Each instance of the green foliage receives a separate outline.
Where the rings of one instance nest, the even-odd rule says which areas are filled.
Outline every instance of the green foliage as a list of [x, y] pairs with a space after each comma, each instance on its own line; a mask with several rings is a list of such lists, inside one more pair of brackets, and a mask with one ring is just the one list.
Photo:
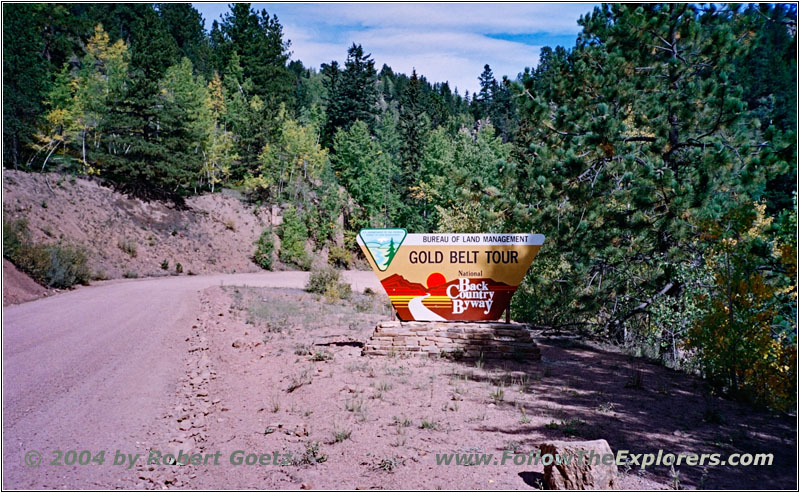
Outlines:
[[792, 303], [796, 292], [796, 239], [786, 243], [768, 233], [773, 219], [765, 215], [766, 206], [762, 204], [737, 203], [733, 199], [731, 208], [719, 219], [704, 223], [705, 232], [699, 241], [707, 242], [706, 265], [715, 276], [708, 294], [703, 299], [706, 309], [689, 330], [686, 347], [695, 351], [702, 371], [712, 384], [733, 395], [781, 409], [795, 409], [797, 396], [796, 373], [797, 340], [795, 322], [789, 322], [782, 312], [787, 302]]
[[191, 62], [185, 57], [179, 64], [166, 69], [162, 80], [157, 84], [144, 72], [133, 72], [130, 80], [119, 94], [112, 94], [109, 99], [107, 117], [99, 128], [108, 136], [107, 146], [93, 150], [90, 157], [102, 163], [100, 172], [113, 180], [124, 188], [141, 195], [169, 196], [193, 186], [201, 171], [200, 149], [206, 138], [210, 115], [206, 105], [207, 91], [203, 81], [193, 76]]
[[157, 5], [158, 14], [164, 26], [176, 43], [178, 50], [178, 56], [188, 58], [199, 74], [209, 77], [213, 72], [209, 63], [210, 51], [210, 45], [204, 31], [204, 24], [202, 16], [191, 4], [177, 3], [163, 3]]
[[405, 201], [405, 206], [399, 215], [400, 224], [405, 224], [408, 230], [425, 230], [424, 220], [414, 208], [411, 201], [423, 199], [416, 183], [415, 177], [420, 173], [424, 147], [429, 129], [430, 121], [425, 111], [421, 83], [415, 71], [414, 71], [407, 87], [403, 93], [400, 102], [399, 132], [401, 136], [401, 145], [399, 151], [401, 167], [399, 171], [399, 182]]
[[348, 130], [353, 123], [359, 121], [366, 124], [369, 129], [374, 129], [376, 111], [377, 95], [375, 84], [377, 75], [371, 55], [364, 53], [362, 46], [354, 44], [349, 48], [344, 70], [340, 70], [338, 62], [333, 61], [329, 64], [323, 64], [322, 68], [323, 82], [327, 91], [326, 107], [328, 117], [324, 133], [326, 143], [331, 141], [338, 130]]
[[340, 272], [332, 267], [327, 266], [317, 270], [312, 270], [308, 282], [305, 287], [306, 291], [325, 295], [330, 300], [349, 299], [352, 293], [351, 288], [349, 283], [341, 281]]
[[[764, 191], [791, 168], [797, 151], [780, 132], [755, 126], [741, 87], [737, 85], [737, 60], [743, 59], [759, 34], [751, 30], [752, 22], [732, 8], [701, 7], [690, 5], [604, 5], [580, 20], [584, 28], [575, 50], [543, 50], [539, 67], [525, 73], [514, 89], [520, 101], [521, 122], [515, 148], [517, 193], [514, 202], [500, 206], [509, 212], [505, 219], [513, 228], [544, 233], [548, 239], [514, 300], [515, 317], [548, 326], [576, 328], [609, 337], [640, 354], [662, 359], [674, 366], [700, 370], [719, 388], [740, 396], [744, 387], [756, 400], [784, 408], [796, 392], [788, 383], [795, 373], [794, 347], [791, 298], [797, 287], [765, 272], [791, 271], [776, 264], [779, 240], [741, 241], [756, 223], [773, 221], [762, 204], [754, 213], [751, 204], [766, 199], [775, 208], [785, 207]], [[731, 234], [740, 250], [731, 251]]]
[[352, 267], [353, 260], [351, 252], [344, 248], [333, 245], [330, 248], [328, 258], [328, 263], [335, 268], [341, 268], [348, 269]]
[[308, 234], [304, 220], [301, 215], [294, 206], [289, 206], [283, 212], [283, 222], [279, 229], [278, 233], [281, 240], [279, 256], [280, 260], [285, 263], [292, 264], [304, 270], [309, 270], [311, 266], [311, 259], [305, 249]]
[[45, 286], [62, 289], [71, 287], [77, 284], [88, 284], [91, 276], [87, 263], [86, 251], [82, 248], [66, 244], [40, 244], [31, 242], [27, 226], [27, 222], [23, 219], [9, 220], [4, 213], [3, 222], [3, 247], [4, 257], [33, 278], [36, 282]]
[[[199, 13], [189, 4], [13, 4], [4, 9], [4, 165], [45, 171], [53, 168], [97, 176], [142, 196], [174, 198], [224, 186], [242, 189], [258, 204], [287, 204], [279, 260], [308, 269], [307, 239], [319, 250], [344, 240], [344, 251], [331, 246], [329, 260], [346, 267], [360, 227], [404, 227], [410, 231], [510, 231], [543, 233], [548, 238], [513, 300], [514, 317], [543, 326], [579, 330], [624, 345], [631, 353], [657, 358], [676, 368], [703, 372], [716, 387], [778, 407], [790, 408], [795, 361], [786, 359], [796, 343], [796, 286], [790, 280], [796, 267], [796, 150], [796, 5], [604, 4], [580, 19], [581, 32], [573, 49], [543, 47], [536, 68], [527, 69], [514, 81], [496, 79], [488, 63], [478, 76], [479, 92], [459, 94], [446, 83], [429, 83], [421, 73], [397, 74], [386, 64], [377, 72], [372, 56], [353, 43], [344, 64], [328, 63], [318, 72], [289, 57], [289, 47], [277, 18], [239, 3], [205, 34]], [[30, 250], [33, 265], [50, 265], [49, 254], [10, 236], [7, 251]], [[257, 244], [254, 259], [260, 264], [273, 256]]]
[[339, 220], [344, 204], [343, 195], [329, 164], [323, 170], [320, 184], [314, 188], [314, 193], [319, 200], [315, 210], [310, 215], [310, 229], [311, 237], [318, 251], [333, 241], [340, 230]]
[[255, 243], [256, 247], [253, 257], [255, 263], [264, 269], [268, 270], [272, 270], [274, 261], [273, 256], [274, 247], [273, 232], [271, 227], [264, 230], [256, 241]]
[[334, 152], [332, 163], [338, 179], [353, 200], [353, 207], [345, 217], [345, 227], [355, 230], [373, 226], [385, 205], [386, 195], [385, 191], [386, 183], [381, 181], [380, 169], [387, 164], [379, 145], [371, 138], [368, 127], [363, 121], [356, 121], [348, 130], [340, 129], [334, 138], [333, 147]]
[[126, 239], [120, 239], [117, 244], [118, 248], [134, 259], [137, 255], [137, 249], [135, 244], [132, 240]]
[[91, 274], [87, 264], [87, 255], [84, 248], [70, 245], [54, 244], [44, 247], [49, 259], [45, 263], [46, 267], [43, 278], [45, 285], [56, 288], [68, 288], [78, 284], [88, 284]]
[[309, 280], [305, 288], [307, 291], [324, 295], [330, 301], [336, 301], [344, 299], [350, 299], [352, 292], [350, 284], [346, 282], [342, 282], [339, 271], [332, 267], [327, 266], [320, 269], [312, 270]]
[[[283, 39], [283, 29], [276, 16], [271, 16], [263, 9], [259, 12], [251, 8], [249, 3], [231, 4], [231, 12], [224, 14], [221, 23], [212, 25], [212, 46], [217, 53], [216, 70], [223, 72], [234, 57], [238, 57], [241, 68], [240, 82], [251, 81], [253, 94], [258, 95], [264, 103], [264, 112], [275, 113], [281, 104], [289, 103], [292, 87], [292, 77], [286, 66], [289, 58], [289, 42]], [[215, 39], [214, 33], [215, 28], [218, 34]]]
[[[522, 100], [523, 126], [518, 147], [518, 207], [510, 207], [512, 225], [546, 234], [550, 247], [543, 248], [526, 291], [534, 295], [524, 299], [551, 324], [591, 327], [623, 343], [657, 298], [676, 295], [680, 289], [675, 279], [677, 266], [695, 261], [699, 252], [689, 244], [698, 232], [689, 220], [692, 215], [719, 207], [718, 190], [735, 189], [757, 194], [768, 178], [785, 165], [774, 160], [757, 166], [762, 158], [748, 153], [751, 131], [742, 115], [741, 91], [730, 82], [731, 60], [740, 54], [741, 46], [733, 42], [735, 25], [723, 15], [703, 17], [692, 6], [658, 5], [646, 6], [606, 5], [580, 20], [585, 29], [574, 52], [543, 53], [542, 63], [535, 72], [526, 72], [515, 90]], [[601, 80], [615, 80], [614, 84], [603, 84]]]
[[48, 61], [40, 55], [46, 48], [43, 31], [46, 14], [42, 5], [30, 4], [15, 4], [4, 7], [3, 18], [3, 162], [11, 164], [16, 168], [25, 163], [28, 157], [27, 147], [33, 142], [34, 131], [42, 116], [43, 99], [48, 89]]
[[27, 220], [23, 219], [9, 219], [4, 210], [3, 217], [3, 256], [10, 259], [17, 258], [21, 256], [24, 249], [30, 242]]
[[320, 176], [328, 161], [328, 151], [319, 146], [317, 129], [310, 125], [304, 126], [291, 119], [285, 119], [282, 124], [280, 133], [275, 142], [265, 145], [259, 157], [260, 165], [255, 175], [247, 176], [244, 183], [246, 189], [254, 196], [275, 199], [287, 195], [296, 200], [299, 194], [311, 183], [315, 182]]

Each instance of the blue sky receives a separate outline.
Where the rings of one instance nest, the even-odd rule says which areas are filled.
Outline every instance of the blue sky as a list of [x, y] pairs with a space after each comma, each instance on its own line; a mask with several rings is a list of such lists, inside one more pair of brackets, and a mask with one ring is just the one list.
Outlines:
[[[253, 8], [277, 15], [284, 29], [285, 38], [291, 40], [292, 58], [302, 60], [305, 65], [318, 68], [320, 64], [335, 60], [344, 61], [348, 46], [359, 42], [373, 58], [379, 71], [384, 62], [396, 71], [410, 74], [413, 67], [431, 82], [447, 81], [463, 95], [464, 89], [474, 92], [478, 87], [478, 76], [488, 62], [498, 80], [504, 75], [514, 77], [525, 68], [537, 65], [540, 47], [560, 45], [572, 47], [580, 30], [577, 21], [580, 16], [591, 11], [595, 4], [581, 3], [327, 3], [254, 3]], [[207, 29], [228, 10], [227, 3], [193, 3], [205, 19]]]

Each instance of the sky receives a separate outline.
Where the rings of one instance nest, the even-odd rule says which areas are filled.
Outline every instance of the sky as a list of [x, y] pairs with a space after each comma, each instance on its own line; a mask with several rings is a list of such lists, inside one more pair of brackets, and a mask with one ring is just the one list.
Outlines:
[[[349, 47], [354, 43], [361, 44], [366, 53], [371, 53], [379, 72], [384, 62], [395, 71], [411, 74], [413, 67], [431, 83], [448, 81], [451, 88], [458, 88], [460, 95], [467, 89], [472, 93], [479, 89], [478, 77], [487, 62], [498, 80], [504, 75], [514, 78], [527, 67], [536, 67], [540, 49], [544, 46], [573, 47], [581, 27], [576, 23], [580, 16], [591, 11], [595, 4], [583, 3], [270, 3], [254, 3], [253, 8], [276, 15], [284, 29], [284, 39], [291, 40], [292, 59], [302, 61], [305, 66], [319, 69], [320, 64], [336, 60], [343, 64]], [[207, 30], [229, 10], [226, 3], [193, 3], [205, 20]]]

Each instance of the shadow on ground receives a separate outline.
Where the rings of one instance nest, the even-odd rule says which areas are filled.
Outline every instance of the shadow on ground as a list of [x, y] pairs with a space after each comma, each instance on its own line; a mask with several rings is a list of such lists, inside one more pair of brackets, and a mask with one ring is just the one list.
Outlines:
[[[551, 416], [550, 423], [528, 425], [505, 429], [489, 424], [478, 424], [480, 431], [506, 434], [524, 450], [533, 450], [544, 440], [588, 440], [601, 438], [607, 440], [613, 451], [628, 450], [634, 453], [673, 453], [720, 454], [722, 460], [735, 453], [773, 454], [773, 465], [751, 466], [677, 466], [679, 486], [712, 489], [796, 489], [797, 456], [796, 445], [796, 417], [753, 407], [714, 396], [701, 379], [639, 358], [590, 346], [574, 341], [539, 339], [542, 361], [530, 362], [488, 360], [482, 363], [484, 371], [472, 373], [470, 378], [495, 385], [526, 384], [537, 397], [532, 407], [529, 401], [524, 412], [531, 416]], [[668, 466], [648, 468], [646, 474], [635, 466], [631, 469], [622, 466], [621, 473], [647, 475], [663, 483], [674, 484], [675, 477]], [[526, 484], [535, 486], [539, 473], [520, 473]], [[512, 396], [497, 404], [503, 406], [518, 406]], [[476, 363], [464, 361], [459, 363], [464, 369]]]

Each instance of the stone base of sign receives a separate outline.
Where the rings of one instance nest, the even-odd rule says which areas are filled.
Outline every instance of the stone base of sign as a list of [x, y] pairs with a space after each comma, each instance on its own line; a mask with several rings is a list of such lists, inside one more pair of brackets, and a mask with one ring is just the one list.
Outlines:
[[366, 342], [362, 355], [397, 355], [434, 356], [438, 355], [456, 358], [499, 358], [533, 360], [540, 360], [540, 351], [530, 335], [529, 326], [524, 324], [487, 322], [409, 322], [392, 321], [379, 323], [370, 339]]

